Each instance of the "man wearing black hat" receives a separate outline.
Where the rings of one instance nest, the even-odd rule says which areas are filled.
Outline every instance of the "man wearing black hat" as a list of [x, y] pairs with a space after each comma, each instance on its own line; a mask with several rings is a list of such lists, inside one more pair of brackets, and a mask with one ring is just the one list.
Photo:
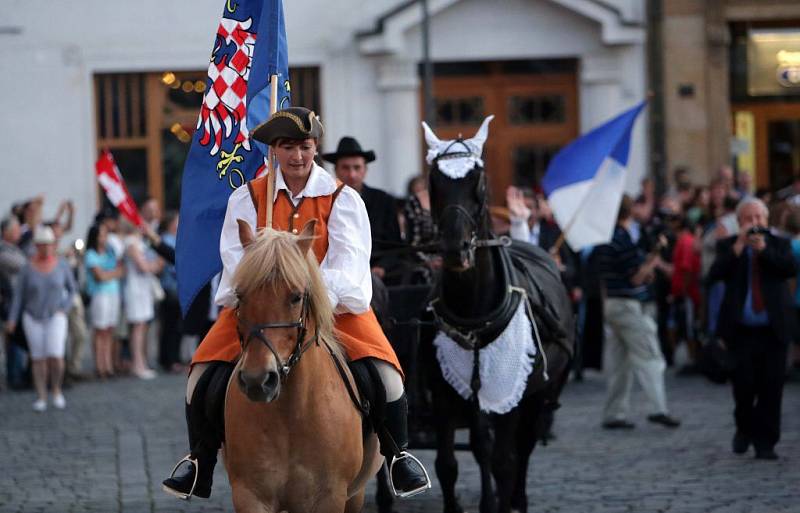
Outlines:
[[370, 262], [373, 273], [382, 280], [391, 282], [391, 276], [387, 276], [387, 272], [396, 267], [396, 259], [390, 256], [375, 256], [376, 252], [386, 249], [390, 249], [391, 244], [382, 244], [382, 242], [401, 243], [400, 231], [397, 217], [396, 202], [394, 197], [382, 190], [367, 186], [364, 182], [367, 171], [367, 164], [375, 160], [376, 156], [373, 150], [364, 151], [358, 141], [354, 137], [344, 136], [339, 142], [336, 152], [321, 155], [323, 159], [334, 164], [336, 177], [345, 184], [359, 192], [366, 208], [370, 222], [373, 245], [373, 255]]

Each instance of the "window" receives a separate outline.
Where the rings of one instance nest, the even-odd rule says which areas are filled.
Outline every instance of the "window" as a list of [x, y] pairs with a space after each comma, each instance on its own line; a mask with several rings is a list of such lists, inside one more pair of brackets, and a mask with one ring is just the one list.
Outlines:
[[508, 107], [509, 123], [513, 125], [543, 124], [550, 123], [561, 123], [565, 122], [565, 100], [563, 96], [559, 95], [545, 95], [543, 96], [510, 96], [508, 99]]
[[[182, 173], [196, 126], [200, 106], [206, 89], [207, 77], [205, 70], [183, 72], [127, 73], [99, 74], [95, 76], [95, 101], [97, 149], [110, 149], [134, 198], [138, 203], [149, 196], [158, 199], [166, 209], [175, 210], [179, 208]], [[321, 109], [320, 98], [319, 69], [315, 67], [290, 68], [292, 101], [294, 105], [306, 106], [319, 113]]]
[[436, 116], [436, 125], [441, 126], [464, 125], [480, 125], [484, 118], [484, 102], [482, 97], [478, 96], [463, 98], [434, 99], [434, 103]]
[[518, 146], [514, 148], [512, 156], [513, 162], [513, 184], [518, 186], [529, 187], [540, 185], [550, 161], [556, 154], [560, 150], [560, 146], [547, 145], [549, 146], [530, 145], [528, 146]]

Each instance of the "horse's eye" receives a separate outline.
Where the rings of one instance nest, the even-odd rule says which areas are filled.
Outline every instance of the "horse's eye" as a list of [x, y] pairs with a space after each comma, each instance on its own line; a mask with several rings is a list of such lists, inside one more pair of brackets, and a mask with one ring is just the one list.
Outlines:
[[291, 302], [294, 306], [294, 304], [298, 304], [301, 301], [302, 297], [300, 294], [293, 294], [290, 299]]

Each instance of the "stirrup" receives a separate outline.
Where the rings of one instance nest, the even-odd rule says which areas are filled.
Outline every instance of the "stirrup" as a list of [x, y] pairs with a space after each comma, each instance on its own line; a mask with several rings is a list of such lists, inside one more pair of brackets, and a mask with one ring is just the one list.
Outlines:
[[[386, 471], [391, 490], [394, 496], [403, 499], [410, 498], [423, 493], [432, 487], [429, 475], [425, 467], [418, 458], [406, 451], [402, 451], [399, 456], [393, 458], [391, 465], [387, 467], [385, 458], [383, 464]], [[392, 476], [392, 471], [396, 463], [405, 459], [409, 459], [418, 465], [422, 470], [424, 474], [426, 482], [424, 486], [405, 492], [398, 492], [395, 488]]]
[[180, 460], [174, 467], [168, 479], [170, 479], [174, 477], [177, 470], [185, 461], [193, 465], [195, 470], [195, 474], [191, 489], [188, 493], [183, 493], [173, 489], [163, 484], [162, 485], [162, 489], [163, 491], [180, 499], [187, 501], [191, 499], [196, 487], [199, 474], [199, 463], [197, 458], [193, 458], [190, 453]]

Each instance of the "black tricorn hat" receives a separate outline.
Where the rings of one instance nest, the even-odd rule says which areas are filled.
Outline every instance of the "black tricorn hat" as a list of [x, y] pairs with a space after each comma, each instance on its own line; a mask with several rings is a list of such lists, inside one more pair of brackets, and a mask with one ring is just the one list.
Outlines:
[[290, 107], [273, 113], [264, 123], [257, 126], [253, 131], [252, 136], [255, 140], [271, 145], [279, 139], [302, 140], [312, 138], [319, 139], [324, 133], [324, 128], [316, 113], [304, 107]]
[[376, 157], [373, 150], [363, 151], [361, 146], [357, 140], [353, 137], [345, 136], [339, 141], [336, 152], [323, 154], [320, 156], [325, 160], [335, 164], [340, 158], [354, 156], [360, 156], [364, 158], [367, 163], [374, 161]]

